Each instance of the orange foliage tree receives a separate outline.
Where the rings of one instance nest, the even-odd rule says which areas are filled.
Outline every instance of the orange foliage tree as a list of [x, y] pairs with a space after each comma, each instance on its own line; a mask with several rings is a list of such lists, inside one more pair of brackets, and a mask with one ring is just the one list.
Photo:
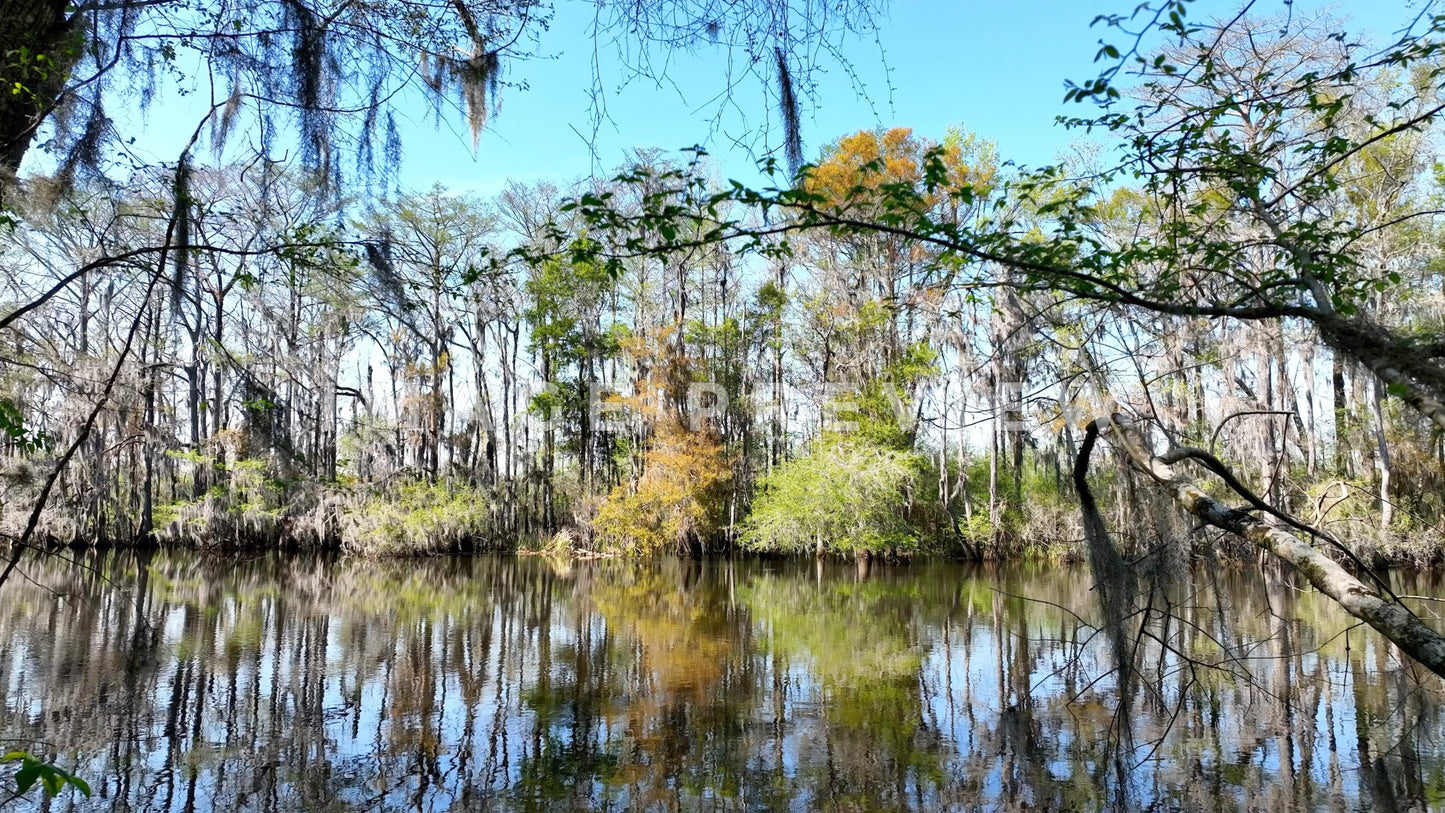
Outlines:
[[662, 552], [667, 550], [702, 551], [715, 544], [722, 530], [733, 471], [718, 433], [710, 421], [689, 422], [687, 412], [687, 386], [692, 380], [691, 362], [679, 352], [673, 337], [679, 328], [674, 324], [625, 339], [622, 346], [637, 367], [635, 394], [625, 401], [632, 414], [644, 423], [648, 431], [640, 478], [614, 487], [593, 521], [593, 530], [604, 549], [632, 554]]
[[[914, 362], [929, 353], [928, 339], [941, 316], [943, 298], [959, 268], [926, 243], [877, 231], [829, 231], [815, 232], [797, 241], [813, 270], [800, 298], [805, 329], [813, 343], [812, 354], [822, 360], [817, 371], [824, 383], [882, 380], [911, 392], [919, 377], [899, 375], [905, 369], [922, 369]], [[875, 222], [909, 222], [921, 215], [938, 222], [960, 223], [976, 216], [976, 194], [994, 184], [998, 164], [992, 144], [954, 127], [940, 142], [916, 136], [910, 128], [882, 130], [861, 130], [824, 147], [818, 164], [808, 169], [801, 183], [818, 210], [834, 210], [839, 218]]]
[[[931, 179], [937, 191], [919, 196], [917, 200], [930, 207], [962, 205], [958, 196], [944, 193], [963, 189], [984, 190], [992, 185], [998, 164], [992, 145], [957, 128], [952, 128], [941, 142], [915, 136], [911, 128], [893, 128], [885, 130], [862, 130], [826, 146], [817, 165], [809, 169], [804, 181], [805, 189], [823, 197], [823, 204], [848, 209], [883, 206], [886, 201], [895, 201], [899, 196], [888, 194], [889, 186], [901, 184], [922, 192], [926, 185], [928, 158], [931, 152], [937, 151], [943, 176]], [[959, 215], [957, 209], [947, 214]]]

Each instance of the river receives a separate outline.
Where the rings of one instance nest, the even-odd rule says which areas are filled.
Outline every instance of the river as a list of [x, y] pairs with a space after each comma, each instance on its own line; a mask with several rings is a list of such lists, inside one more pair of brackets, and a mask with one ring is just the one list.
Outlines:
[[[1206, 567], [1151, 592], [1151, 611], [1126, 618], [1134, 676], [1122, 703], [1112, 636], [1101, 630], [1088, 569], [1053, 565], [967, 566], [943, 561], [894, 566], [747, 559], [563, 562], [509, 555], [379, 562], [281, 554], [224, 557], [177, 551], [113, 551], [28, 561], [0, 592], [0, 750], [27, 747], [90, 781], [90, 800], [68, 791], [46, 804], [36, 789], [3, 809], [181, 811], [518, 810], [1177, 810], [1379, 810], [1439, 807], [1445, 799], [1445, 721], [1439, 681], [1401, 663], [1373, 632], [1354, 627], [1322, 597], [1247, 565]], [[1401, 589], [1442, 596], [1437, 576], [1402, 578]], [[0, 778], [0, 803], [14, 786]]]

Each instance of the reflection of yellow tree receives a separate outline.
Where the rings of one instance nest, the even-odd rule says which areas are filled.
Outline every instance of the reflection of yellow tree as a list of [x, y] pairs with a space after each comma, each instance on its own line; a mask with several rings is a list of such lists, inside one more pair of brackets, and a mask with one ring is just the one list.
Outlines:
[[609, 627], [614, 677], [627, 687], [628, 702], [605, 710], [609, 725], [623, 732], [607, 746], [613, 757], [608, 782], [627, 789], [631, 805], [645, 809], [675, 801], [679, 792], [731, 795], [739, 784], [732, 772], [739, 767], [721, 759], [716, 747], [750, 710], [751, 681], [738, 679], [747, 664], [748, 643], [731, 613], [717, 579], [707, 578], [708, 564], [667, 559], [642, 566], [606, 568], [589, 590], [592, 604]]
[[681, 587], [683, 564], [670, 560], [651, 567], [630, 569], [592, 587], [593, 603], [637, 656], [634, 665], [640, 672], [640, 685], [662, 694], [685, 692], [704, 699], [715, 686], [732, 651], [729, 620], [710, 589], [688, 589]]

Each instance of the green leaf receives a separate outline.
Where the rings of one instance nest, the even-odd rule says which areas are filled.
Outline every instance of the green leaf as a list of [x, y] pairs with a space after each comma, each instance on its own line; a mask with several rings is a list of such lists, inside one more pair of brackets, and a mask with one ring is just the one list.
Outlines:
[[41, 774], [42, 782], [47, 793], [52, 796], [57, 794], [66, 786], [66, 778], [53, 768], [46, 766], [48, 769], [42, 769]]
[[21, 768], [15, 774], [17, 793], [24, 794], [32, 787], [41, 774], [41, 764], [32, 757], [27, 757], [24, 761]]

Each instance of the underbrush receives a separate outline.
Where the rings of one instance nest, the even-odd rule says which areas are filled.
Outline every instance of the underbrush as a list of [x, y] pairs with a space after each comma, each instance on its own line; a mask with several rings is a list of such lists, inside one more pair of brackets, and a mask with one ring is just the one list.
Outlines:
[[490, 501], [484, 491], [460, 484], [415, 482], [392, 488], [351, 494], [342, 502], [338, 521], [341, 547], [349, 552], [378, 556], [429, 554], [466, 551], [489, 546], [482, 543], [490, 538], [492, 529]]
[[383, 485], [329, 484], [290, 481], [274, 476], [261, 461], [241, 461], [224, 469], [224, 481], [193, 500], [182, 500], [158, 506], [152, 515], [157, 542], [201, 548], [338, 548], [351, 553], [372, 556], [418, 555], [467, 551], [496, 546], [491, 493], [463, 482], [403, 480]]

